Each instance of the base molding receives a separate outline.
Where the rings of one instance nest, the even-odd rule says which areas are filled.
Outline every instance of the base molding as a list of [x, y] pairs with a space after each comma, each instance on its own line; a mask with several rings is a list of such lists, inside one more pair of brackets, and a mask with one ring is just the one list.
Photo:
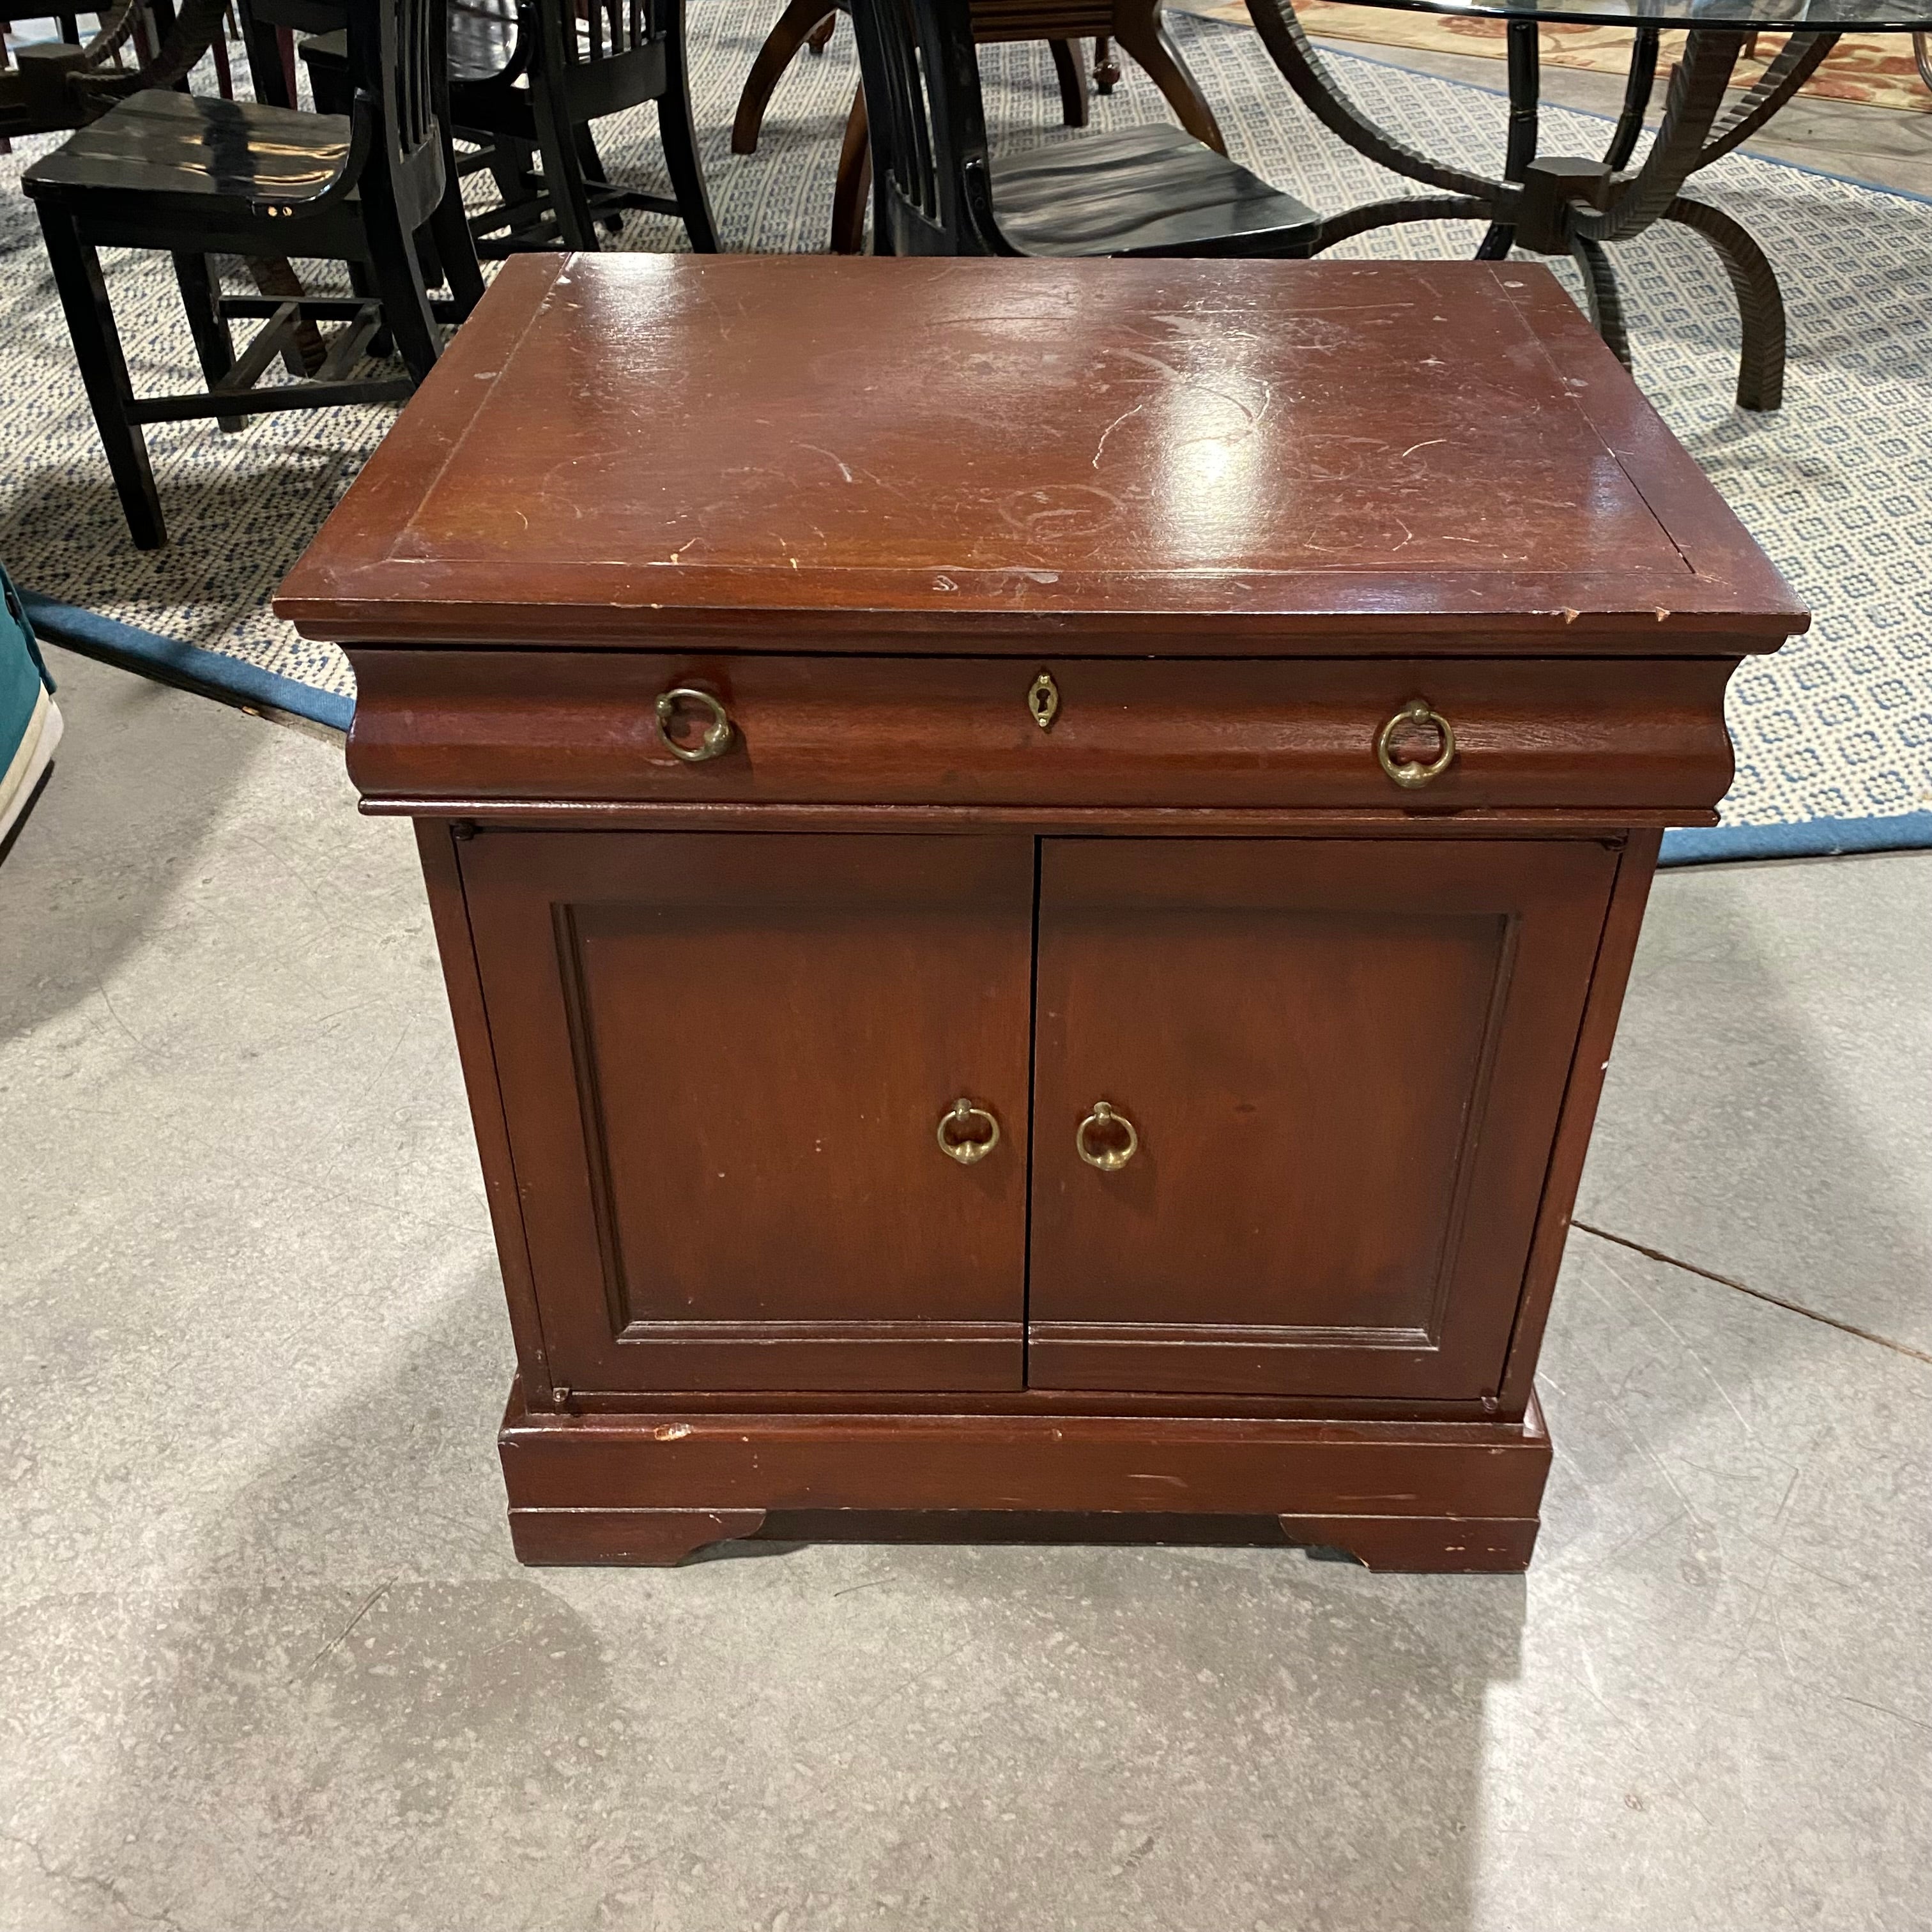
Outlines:
[[499, 1438], [517, 1556], [526, 1563], [674, 1564], [710, 1544], [743, 1538], [957, 1540], [1061, 1540], [1293, 1543], [1342, 1552], [1376, 1570], [1510, 1571], [1526, 1568], [1534, 1544], [1551, 1445], [1535, 1403], [1520, 1422], [1349, 1421], [1212, 1417], [748, 1413], [729, 1415], [531, 1413], [514, 1384]]

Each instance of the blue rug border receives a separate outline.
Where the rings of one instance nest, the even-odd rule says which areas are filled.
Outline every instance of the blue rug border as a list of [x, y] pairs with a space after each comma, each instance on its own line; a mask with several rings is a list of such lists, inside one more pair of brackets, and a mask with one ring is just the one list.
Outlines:
[[[140, 674], [155, 675], [211, 695], [283, 712], [346, 733], [353, 718], [354, 700], [319, 690], [220, 652], [166, 638], [94, 612], [23, 590], [20, 596], [36, 628], [55, 642]], [[1932, 848], [1932, 812], [1890, 816], [1672, 830], [1665, 832], [1659, 863], [1668, 866], [1852, 854]], [[1324, 46], [1324, 56], [1414, 74], [1508, 100], [1508, 89], [1409, 68], [1400, 61]], [[1773, 157], [1752, 156], [1770, 165], [1920, 205], [1932, 206], [1932, 197]], [[1614, 124], [1615, 116], [1582, 107], [1563, 110]], [[1239, 25], [1188, 15], [1205, 25]]]
[[50, 640], [122, 669], [181, 686], [202, 695], [286, 714], [347, 733], [353, 717], [354, 700], [324, 692], [224, 653], [166, 638], [92, 611], [22, 589], [20, 598], [38, 633]]

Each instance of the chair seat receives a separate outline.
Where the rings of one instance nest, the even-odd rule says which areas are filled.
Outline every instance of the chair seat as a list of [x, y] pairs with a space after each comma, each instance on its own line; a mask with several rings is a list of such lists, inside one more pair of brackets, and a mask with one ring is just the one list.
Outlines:
[[28, 194], [80, 190], [171, 195], [298, 209], [323, 195], [341, 176], [350, 151], [350, 124], [348, 118], [160, 90], [145, 90], [118, 104], [28, 168], [22, 178]]
[[1175, 128], [1154, 124], [1112, 133], [1082, 135], [991, 162], [994, 218], [1006, 240], [1024, 254], [1049, 256], [1251, 254], [1270, 240], [1281, 254], [1294, 253], [1298, 238], [1311, 238], [1319, 220], [1314, 210]]
[[[454, 85], [496, 80], [508, 65], [516, 51], [516, 23], [514, 16], [479, 5], [452, 4], [448, 9], [446, 59], [450, 80]], [[298, 45], [299, 57], [312, 68], [325, 68], [345, 78], [348, 70], [346, 30], [340, 30], [304, 39]]]

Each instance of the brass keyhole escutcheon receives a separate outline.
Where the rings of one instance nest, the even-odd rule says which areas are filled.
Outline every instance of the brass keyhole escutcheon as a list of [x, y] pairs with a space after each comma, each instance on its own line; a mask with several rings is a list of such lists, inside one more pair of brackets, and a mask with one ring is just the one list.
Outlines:
[[[1375, 747], [1377, 759], [1387, 776], [1399, 786], [1408, 790], [1429, 784], [1446, 772], [1457, 755], [1456, 740], [1451, 724], [1423, 698], [1410, 700], [1384, 724], [1376, 736]], [[1433, 724], [1440, 740], [1439, 755], [1426, 764], [1397, 760], [1394, 753], [1394, 738], [1406, 728]]]
[[[679, 687], [663, 692], [656, 698], [654, 708], [658, 732], [662, 742], [676, 758], [689, 764], [716, 759], [731, 747], [734, 730], [724, 706], [714, 693], [695, 687]], [[701, 736], [695, 744], [684, 742], [677, 729], [688, 706], [696, 710], [707, 719]]]
[[1076, 1150], [1084, 1162], [1103, 1172], [1118, 1172], [1134, 1157], [1140, 1145], [1138, 1134], [1131, 1120], [1104, 1100], [1100, 1100], [1076, 1130]]
[[1060, 706], [1060, 696], [1057, 684], [1049, 672], [1042, 669], [1028, 692], [1028, 708], [1040, 729], [1043, 732], [1050, 730]]
[[1001, 1134], [996, 1118], [988, 1110], [975, 1106], [967, 1097], [962, 1096], [940, 1117], [937, 1131], [938, 1144], [949, 1156], [964, 1166], [976, 1164], [991, 1154], [998, 1144]]

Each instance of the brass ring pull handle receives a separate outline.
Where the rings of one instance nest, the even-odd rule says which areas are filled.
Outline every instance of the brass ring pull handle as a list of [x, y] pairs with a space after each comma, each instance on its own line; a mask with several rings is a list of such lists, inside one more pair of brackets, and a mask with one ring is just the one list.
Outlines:
[[[1076, 1148], [1084, 1162], [1103, 1172], [1114, 1172], [1124, 1167], [1134, 1156], [1139, 1147], [1138, 1134], [1130, 1120], [1104, 1100], [1096, 1102], [1091, 1112], [1080, 1124], [1076, 1135]], [[1097, 1132], [1116, 1128], [1125, 1135], [1124, 1144], [1094, 1145], [1094, 1137]]]
[[[664, 744], [675, 758], [689, 763], [704, 762], [718, 757], [730, 748], [734, 736], [734, 726], [722, 702], [712, 692], [692, 687], [679, 687], [662, 693], [656, 699], [655, 709], [658, 732]], [[680, 706], [686, 703], [704, 708], [711, 719], [699, 742], [694, 746], [682, 745], [673, 736], [673, 728]]]
[[[1404, 789], [1414, 789], [1431, 783], [1445, 772], [1458, 754], [1454, 728], [1445, 718], [1433, 710], [1425, 698], [1412, 698], [1384, 724], [1376, 739], [1376, 754], [1382, 768], [1390, 779]], [[1396, 732], [1406, 725], [1432, 724], [1440, 736], [1442, 747], [1439, 754], [1430, 763], [1398, 762], [1392, 754], [1391, 746]]]
[[[998, 1121], [992, 1112], [974, 1106], [962, 1096], [940, 1118], [936, 1136], [940, 1150], [962, 1166], [974, 1165], [990, 1154], [999, 1144], [1000, 1132]], [[983, 1124], [983, 1138], [970, 1132], [977, 1124]]]

